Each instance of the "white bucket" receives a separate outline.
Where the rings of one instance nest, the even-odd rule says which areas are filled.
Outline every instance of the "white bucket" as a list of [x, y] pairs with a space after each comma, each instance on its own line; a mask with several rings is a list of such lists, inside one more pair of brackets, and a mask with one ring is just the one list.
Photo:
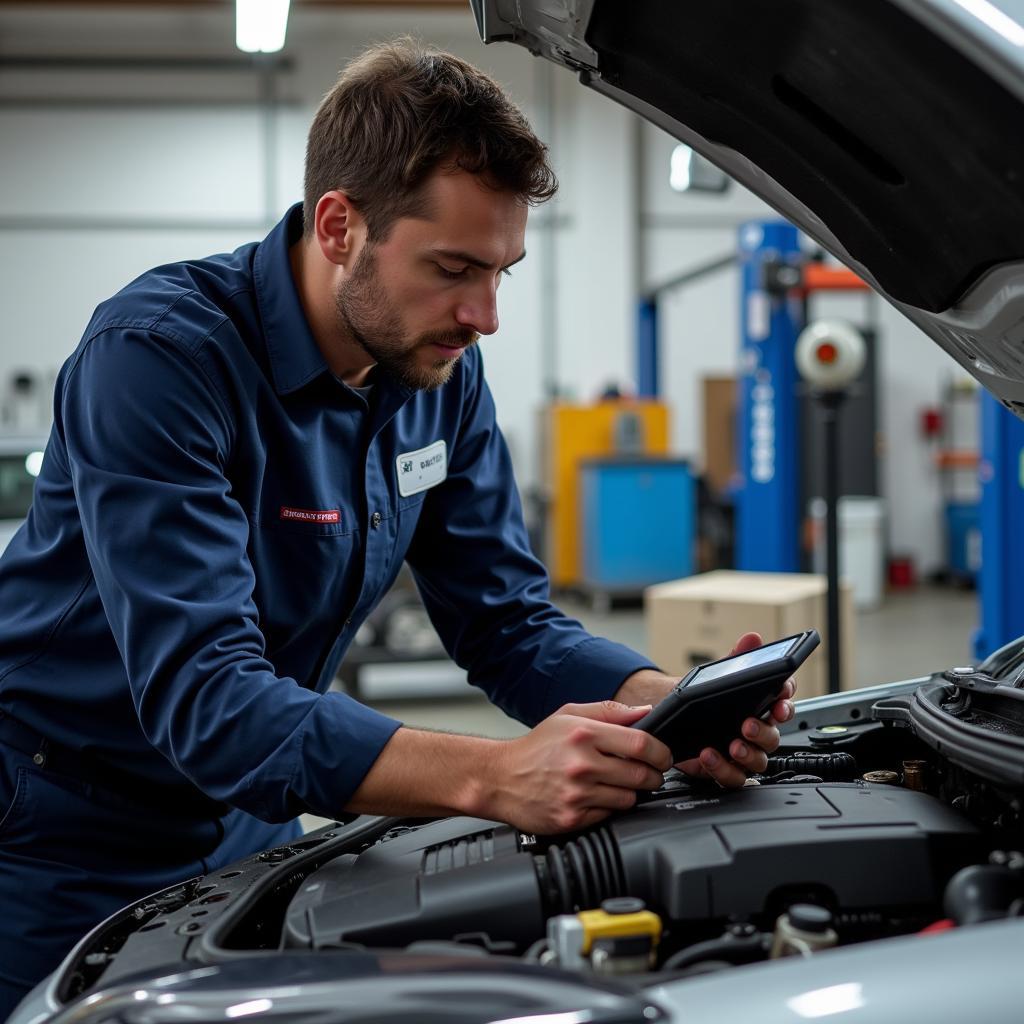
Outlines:
[[[844, 496], [839, 499], [838, 521], [840, 577], [849, 581], [853, 589], [853, 600], [856, 607], [862, 609], [875, 608], [881, 604], [884, 593], [884, 503], [881, 498], [862, 496]], [[826, 507], [824, 499], [815, 497], [808, 505], [814, 529], [813, 565], [815, 572], [826, 573], [825, 525]]]

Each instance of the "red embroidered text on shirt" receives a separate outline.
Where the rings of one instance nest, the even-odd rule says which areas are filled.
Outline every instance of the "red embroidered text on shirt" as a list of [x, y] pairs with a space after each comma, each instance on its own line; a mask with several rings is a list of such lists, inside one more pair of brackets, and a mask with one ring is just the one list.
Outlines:
[[280, 519], [290, 521], [300, 521], [318, 523], [340, 523], [340, 510], [308, 510], [282, 506], [280, 510]]

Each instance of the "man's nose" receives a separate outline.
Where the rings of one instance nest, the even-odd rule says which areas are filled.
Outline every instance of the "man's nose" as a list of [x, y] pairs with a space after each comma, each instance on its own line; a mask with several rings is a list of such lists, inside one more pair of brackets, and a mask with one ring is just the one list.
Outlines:
[[455, 317], [459, 324], [471, 328], [480, 335], [492, 335], [498, 330], [496, 290], [492, 284], [474, 290], [473, 294], [465, 296], [456, 308]]

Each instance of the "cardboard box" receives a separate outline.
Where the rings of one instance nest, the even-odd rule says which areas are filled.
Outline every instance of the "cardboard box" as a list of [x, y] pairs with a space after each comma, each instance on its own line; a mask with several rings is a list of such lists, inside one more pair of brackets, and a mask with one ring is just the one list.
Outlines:
[[[751, 630], [759, 633], [767, 642], [811, 628], [819, 630], [823, 643], [808, 659], [797, 675], [798, 697], [816, 696], [828, 692], [827, 582], [824, 575], [776, 573], [753, 573], [722, 570], [650, 586], [645, 591], [645, 612], [649, 656], [666, 673], [683, 675], [696, 665], [727, 656], [740, 635]], [[842, 584], [840, 607], [842, 642], [841, 670], [843, 689], [855, 689], [854, 639], [855, 621], [850, 584]]]
[[702, 382], [702, 408], [703, 412], [702, 455], [704, 476], [714, 494], [723, 494], [727, 492], [736, 474], [735, 455], [736, 384], [734, 377], [703, 377]]

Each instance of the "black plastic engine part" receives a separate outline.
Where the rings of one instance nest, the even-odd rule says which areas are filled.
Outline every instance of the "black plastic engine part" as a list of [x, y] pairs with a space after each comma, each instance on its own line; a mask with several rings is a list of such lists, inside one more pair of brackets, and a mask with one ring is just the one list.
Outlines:
[[784, 772], [817, 776], [824, 781], [853, 781], [858, 775], [857, 762], [853, 755], [846, 752], [834, 751], [825, 753], [803, 752], [780, 756], [769, 757], [767, 767], [763, 775], [771, 776]]
[[977, 924], [1010, 916], [1012, 904], [1024, 897], [1024, 873], [1003, 865], [988, 864], [966, 866], [951, 879], [945, 891], [944, 906], [946, 914], [960, 926]]
[[964, 818], [926, 794], [859, 782], [796, 787], [766, 786], [651, 802], [584, 834], [523, 842], [515, 829], [476, 819], [450, 819], [426, 826], [356, 855], [339, 857], [309, 877], [294, 898], [286, 916], [285, 942], [288, 947], [325, 948], [343, 941], [375, 946], [403, 946], [422, 939], [446, 939], [460, 933], [485, 931], [492, 942], [511, 942], [521, 952], [544, 934], [547, 916], [600, 906], [605, 898], [623, 895], [639, 897], [673, 927], [679, 939], [707, 937], [708, 922], [760, 918], [765, 924], [800, 898], [857, 916], [895, 909], [906, 915], [932, 916], [937, 898], [955, 870], [984, 858], [978, 831]]
[[521, 850], [517, 831], [482, 819], [449, 818], [375, 845], [361, 854], [341, 856], [309, 877], [293, 899], [285, 920], [284, 946], [322, 948], [343, 941], [383, 947], [403, 946], [420, 939], [449, 939], [456, 934], [486, 932], [490, 942], [513, 942], [517, 951], [525, 948], [545, 931], [541, 895], [533, 856]]
[[536, 864], [544, 905], [545, 917], [559, 913], [571, 913], [579, 909], [598, 907], [603, 901], [626, 894], [625, 882], [615, 840], [607, 828], [601, 827], [593, 831], [552, 843], [548, 847], [543, 859], [537, 857]]
[[690, 945], [669, 957], [661, 968], [666, 971], [683, 970], [705, 961], [724, 962], [731, 964], [742, 964], [764, 959], [768, 954], [771, 944], [771, 935], [759, 931], [751, 924], [730, 925], [720, 937]]
[[939, 750], [952, 762], [995, 784], [1019, 788], [1024, 785], [1024, 690], [978, 672], [956, 676], [955, 670], [945, 674], [958, 680], [953, 689], [948, 679], [920, 686], [907, 701], [907, 715], [917, 735], [934, 749]]

